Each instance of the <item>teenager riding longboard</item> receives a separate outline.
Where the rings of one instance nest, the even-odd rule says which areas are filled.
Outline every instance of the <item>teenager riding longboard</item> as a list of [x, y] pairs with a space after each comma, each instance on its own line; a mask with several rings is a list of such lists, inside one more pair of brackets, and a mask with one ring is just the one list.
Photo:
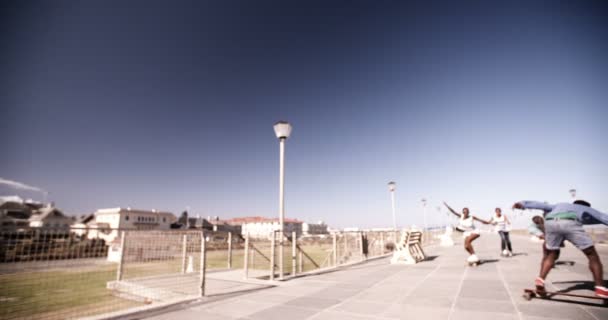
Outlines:
[[545, 246], [547, 253], [543, 255], [540, 273], [535, 282], [536, 289], [535, 292], [542, 296], [545, 291], [545, 280], [552, 267], [553, 267], [561, 245], [564, 240], [568, 240], [588, 257], [589, 264], [589, 268], [593, 276], [595, 284], [595, 296], [603, 298], [608, 298], [608, 290], [604, 285], [602, 264], [599, 255], [595, 249], [593, 241], [583, 228], [583, 224], [603, 224], [608, 225], [608, 215], [600, 212], [592, 208], [588, 202], [582, 200], [578, 200], [573, 203], [559, 203], [553, 205], [535, 201], [521, 201], [514, 204], [512, 208], [521, 209], [535, 209], [544, 211]]
[[444, 201], [444, 204], [448, 209], [451, 212], [459, 218], [459, 223], [456, 230], [464, 233], [465, 240], [464, 245], [465, 250], [469, 253], [469, 257], [467, 259], [467, 263], [471, 266], [476, 266], [482, 262], [479, 259], [476, 255], [472, 243], [474, 240], [480, 237], [480, 231], [475, 227], [474, 220], [476, 220], [484, 224], [490, 224], [490, 222], [476, 217], [470, 214], [468, 208], [466, 207], [462, 209], [462, 214], [458, 213], [448, 205]]

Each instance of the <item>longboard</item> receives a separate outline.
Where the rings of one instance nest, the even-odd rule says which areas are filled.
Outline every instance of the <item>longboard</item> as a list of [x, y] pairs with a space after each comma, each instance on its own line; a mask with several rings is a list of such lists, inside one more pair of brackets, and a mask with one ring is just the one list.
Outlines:
[[[554, 296], [562, 296], [579, 298], [599, 300], [599, 301], [603, 301], [604, 304], [608, 304], [608, 298], [604, 298], [595, 296], [575, 294], [563, 292], [556, 292], [546, 291], [542, 294], [533, 289], [524, 289], [524, 293], [523, 295], [524, 299], [528, 300], [528, 301], [534, 298], [544, 299], [549, 300], [557, 300], [551, 298]], [[571, 300], [567, 302], [571, 302], [576, 303], [576, 301]], [[567, 301], [561, 300], [557, 301], [562, 301], [566, 302]]]

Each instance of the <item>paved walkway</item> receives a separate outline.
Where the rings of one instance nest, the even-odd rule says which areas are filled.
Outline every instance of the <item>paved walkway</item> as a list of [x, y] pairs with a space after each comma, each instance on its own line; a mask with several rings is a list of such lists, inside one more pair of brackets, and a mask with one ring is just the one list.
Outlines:
[[[571, 303], [540, 300], [525, 301], [522, 297], [522, 289], [531, 286], [537, 273], [541, 252], [541, 245], [521, 236], [513, 236], [513, 244], [516, 255], [510, 258], [501, 258], [498, 251], [499, 239], [496, 234], [484, 234], [475, 244], [479, 257], [488, 261], [478, 267], [465, 267], [465, 253], [460, 240], [455, 247], [446, 248], [438, 247], [427, 248], [426, 253], [433, 259], [413, 266], [399, 265], [390, 265], [386, 259], [375, 261], [333, 272], [284, 282], [280, 286], [248, 293], [217, 301], [192, 305], [184, 309], [150, 317], [155, 320], [224, 319], [280, 320], [316, 319], [454, 319], [483, 320], [522, 319], [586, 319], [593, 320], [608, 319], [608, 308]], [[562, 289], [576, 286], [574, 292], [589, 294], [592, 292], [579, 288], [589, 284], [590, 276], [584, 255], [572, 247], [563, 249], [561, 260], [574, 261], [574, 265], [559, 265], [549, 276], [550, 287]], [[605, 263], [608, 267], [608, 247], [597, 247]], [[596, 302], [594, 299], [582, 302]]]

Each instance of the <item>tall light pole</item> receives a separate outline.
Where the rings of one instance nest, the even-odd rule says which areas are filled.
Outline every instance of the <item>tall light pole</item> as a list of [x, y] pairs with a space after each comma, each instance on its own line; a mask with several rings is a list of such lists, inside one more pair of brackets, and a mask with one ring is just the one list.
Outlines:
[[576, 196], [577, 190], [573, 188], [569, 190], [569, 192], [571, 196], [571, 200], [572, 204], [576, 199]]
[[[284, 274], [283, 251], [284, 243], [283, 245], [284, 231], [284, 166], [285, 144], [286, 139], [290, 136], [292, 129], [292, 125], [285, 121], [279, 121], [274, 124], [274, 130], [276, 135], [279, 140], [280, 148], [280, 163], [279, 186], [279, 229], [280, 233], [279, 248], [279, 278], [283, 279]], [[291, 240], [295, 242], [295, 239]]]
[[428, 229], [427, 228], [427, 219], [426, 208], [427, 202], [426, 198], [422, 198], [421, 201], [423, 207], [424, 223], [424, 230]]
[[388, 187], [391, 197], [392, 211], [393, 225], [393, 229], [396, 230], [397, 230], [395, 207], [395, 197], [396, 183], [392, 181], [388, 183]]

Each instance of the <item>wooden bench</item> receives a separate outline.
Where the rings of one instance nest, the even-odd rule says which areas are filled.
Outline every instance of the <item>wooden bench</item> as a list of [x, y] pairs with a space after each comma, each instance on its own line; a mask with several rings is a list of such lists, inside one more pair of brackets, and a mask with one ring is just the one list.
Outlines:
[[422, 241], [423, 233], [420, 231], [404, 231], [401, 236], [401, 240], [399, 241], [393, 254], [393, 258], [391, 259], [391, 263], [396, 264], [414, 264], [427, 259], [422, 248]]

